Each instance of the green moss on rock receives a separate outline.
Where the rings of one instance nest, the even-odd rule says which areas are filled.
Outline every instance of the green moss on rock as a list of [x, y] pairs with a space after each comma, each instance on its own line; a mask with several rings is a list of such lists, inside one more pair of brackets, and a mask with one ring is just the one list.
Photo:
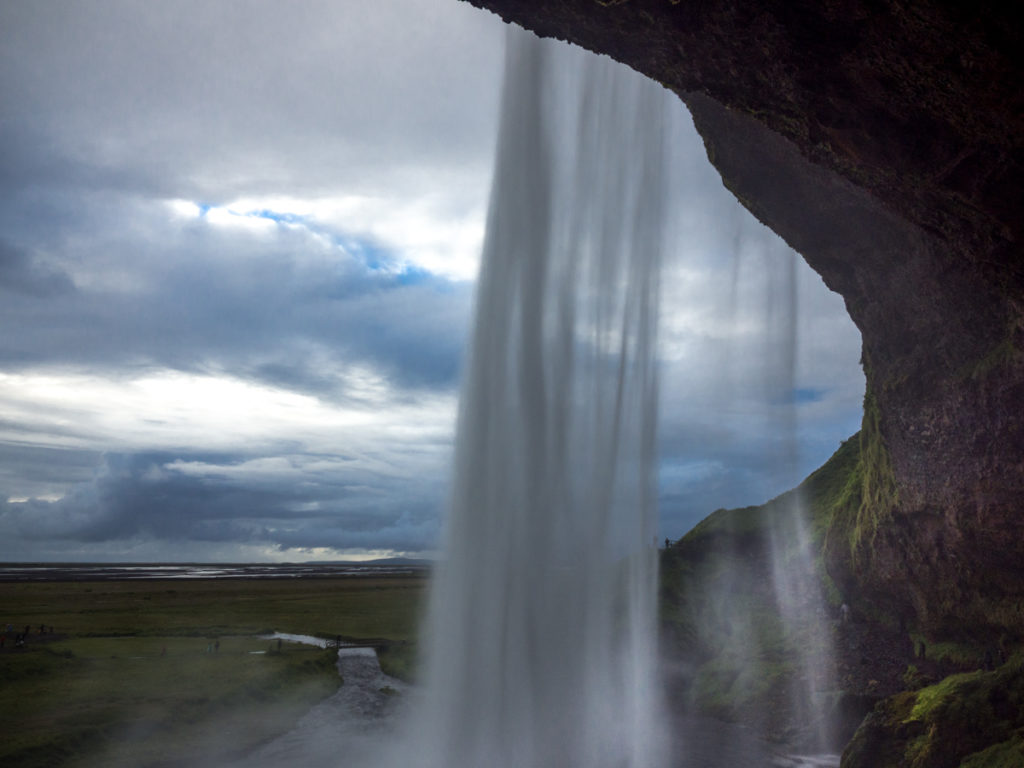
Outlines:
[[[842, 573], [843, 581], [852, 581], [853, 574], [871, 566], [873, 547], [878, 531], [892, 522], [894, 510], [899, 506], [899, 496], [891, 461], [881, 429], [881, 414], [876, 397], [869, 385], [864, 397], [864, 412], [861, 431], [847, 442], [857, 441], [856, 452], [850, 450], [842, 465], [842, 476], [845, 480], [845, 485], [831, 494], [827, 502], [827, 508], [820, 512], [822, 523], [827, 529], [824, 534], [831, 565]], [[865, 369], [868, 373], [871, 365], [865, 360]]]
[[841, 768], [979, 768], [983, 766], [1024, 766], [1021, 737], [1024, 733], [1024, 664], [1020, 655], [1010, 662], [993, 671], [978, 671], [952, 675], [935, 684], [914, 692], [905, 692], [882, 701], [863, 723], [844, 753]]
[[1024, 764], [1024, 729], [1020, 729], [1008, 740], [971, 755], [962, 762], [960, 768], [1022, 768]]

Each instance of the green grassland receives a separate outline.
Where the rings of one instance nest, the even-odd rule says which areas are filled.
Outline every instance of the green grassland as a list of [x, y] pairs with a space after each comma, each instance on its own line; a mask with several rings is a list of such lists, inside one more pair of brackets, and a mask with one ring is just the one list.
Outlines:
[[[278, 645], [259, 636], [274, 631], [386, 644], [381, 656], [392, 672], [409, 672], [415, 652], [415, 635], [426, 581], [417, 577], [268, 580], [0, 583], [0, 623], [33, 629], [24, 648], [14, 648], [10, 632], [0, 657], [0, 763], [24, 766], [167, 766], [229, 759], [288, 729], [309, 707], [336, 691], [341, 682], [335, 664], [335, 651], [289, 643]], [[40, 624], [57, 631], [39, 634]]]

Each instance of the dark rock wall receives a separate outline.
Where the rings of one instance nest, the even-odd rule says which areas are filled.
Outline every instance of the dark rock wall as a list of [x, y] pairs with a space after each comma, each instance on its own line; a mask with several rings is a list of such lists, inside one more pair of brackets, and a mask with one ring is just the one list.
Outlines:
[[[794, 143], [805, 156], [867, 188], [902, 215], [959, 243], [960, 252], [1001, 250], [1020, 242], [1024, 132], [1021, 22], [1011, 4], [989, 2], [955, 3], [918, 0], [912, 3], [855, 0], [730, 2], [701, 3], [690, 0], [469, 0], [543, 35], [556, 37], [608, 54], [680, 93], [703, 93], [728, 108], [746, 113]], [[1018, 264], [1015, 280], [1019, 289], [1022, 275]]]
[[925, 2], [823, 2], [699, 3], [686, 0], [470, 0], [528, 28], [611, 55], [673, 89], [688, 105], [725, 184], [757, 217], [785, 238], [844, 300], [862, 334], [868, 389], [863, 439], [866, 443], [861, 507], [839, 521], [829, 540], [830, 564], [839, 587], [894, 613], [912, 612], [921, 631], [934, 634], [1024, 632], [1024, 215], [1024, 25], [1002, 5]]

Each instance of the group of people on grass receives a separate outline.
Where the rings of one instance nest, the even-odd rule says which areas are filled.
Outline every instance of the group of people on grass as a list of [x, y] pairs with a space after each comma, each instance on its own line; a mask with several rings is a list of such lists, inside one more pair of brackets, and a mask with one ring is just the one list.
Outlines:
[[[13, 646], [18, 648], [23, 647], [31, 633], [31, 625], [26, 625], [23, 632], [19, 632], [15, 633], [13, 625], [8, 623], [4, 632], [0, 633], [0, 649], [5, 648], [8, 636], [13, 636]], [[55, 634], [55, 630], [53, 626], [48, 627], [44, 624], [40, 624], [38, 630], [40, 636], [47, 634]]]

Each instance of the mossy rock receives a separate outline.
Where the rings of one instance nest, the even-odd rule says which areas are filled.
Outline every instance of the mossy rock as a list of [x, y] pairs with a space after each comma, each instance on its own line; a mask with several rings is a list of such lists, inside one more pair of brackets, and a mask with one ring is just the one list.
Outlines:
[[1012, 738], [970, 756], [961, 763], [961, 768], [1022, 768], [1024, 764], [1024, 728], [1015, 733]]
[[1024, 657], [1019, 656], [995, 671], [980, 671], [952, 675], [931, 686], [898, 694], [882, 701], [865, 720], [844, 753], [841, 768], [967, 768], [1024, 766]]

